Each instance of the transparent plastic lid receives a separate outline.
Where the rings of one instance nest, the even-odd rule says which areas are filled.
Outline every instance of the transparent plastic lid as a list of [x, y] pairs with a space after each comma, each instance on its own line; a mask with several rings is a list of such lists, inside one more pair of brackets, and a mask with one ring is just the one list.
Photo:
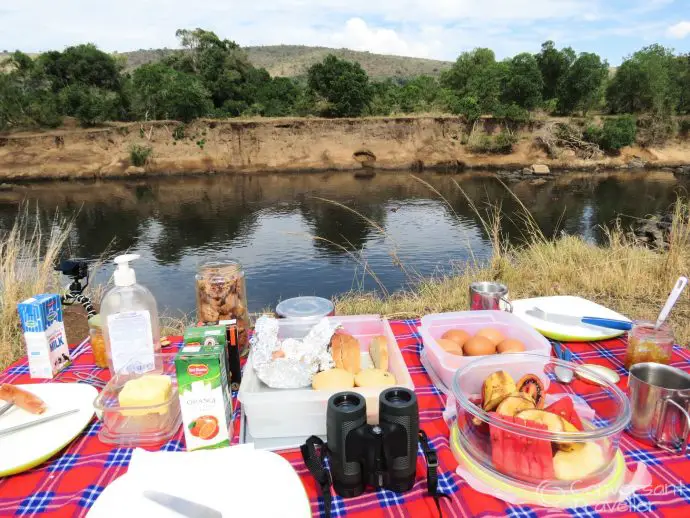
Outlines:
[[334, 309], [334, 305], [330, 300], [314, 296], [305, 296], [303, 297], [297, 297], [285, 300], [279, 303], [276, 308], [276, 312], [280, 317], [287, 318], [295, 318], [312, 319], [332, 315]]

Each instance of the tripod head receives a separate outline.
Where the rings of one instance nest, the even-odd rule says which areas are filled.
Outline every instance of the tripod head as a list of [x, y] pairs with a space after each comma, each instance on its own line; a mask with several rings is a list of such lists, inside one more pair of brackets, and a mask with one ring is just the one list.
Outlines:
[[81, 294], [89, 284], [88, 274], [88, 265], [86, 261], [78, 259], [69, 259], [60, 262], [60, 263], [55, 269], [71, 279], [71, 282], [68, 287], [69, 292], [75, 294]]

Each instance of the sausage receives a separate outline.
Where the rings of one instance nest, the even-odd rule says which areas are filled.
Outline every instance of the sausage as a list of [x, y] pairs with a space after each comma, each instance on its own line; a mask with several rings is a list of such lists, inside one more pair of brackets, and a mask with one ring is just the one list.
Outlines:
[[16, 406], [33, 414], [41, 414], [46, 411], [46, 406], [43, 400], [30, 392], [10, 384], [0, 384], [0, 399], [14, 404]]

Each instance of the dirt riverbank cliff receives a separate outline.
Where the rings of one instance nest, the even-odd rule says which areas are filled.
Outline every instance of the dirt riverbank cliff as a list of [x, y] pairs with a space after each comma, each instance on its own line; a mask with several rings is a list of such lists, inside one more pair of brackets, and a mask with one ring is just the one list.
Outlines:
[[[545, 165], [551, 170], [592, 170], [610, 168], [654, 168], [669, 167], [680, 173], [690, 173], [690, 144], [689, 140], [675, 140], [659, 148], [627, 147], [618, 156], [604, 156], [596, 160], [579, 158], [567, 149], [559, 158], [550, 158], [536, 139], [547, 122], [530, 123], [516, 132], [518, 140], [510, 154], [484, 154], [471, 152], [467, 147], [468, 127], [462, 119], [455, 117], [398, 117], [392, 118], [338, 119], [310, 119], [201, 120], [185, 125], [171, 121], [120, 123], [93, 129], [61, 129], [47, 132], [0, 135], [0, 180], [23, 180], [119, 177], [224, 172], [251, 173], [268, 171], [377, 170], [409, 169], [418, 170], [431, 169], [453, 171], [475, 168], [509, 171], [538, 172], [544, 168], [531, 168], [534, 164]], [[131, 151], [134, 146], [151, 150], [144, 166], [131, 164]], [[492, 133], [495, 123], [483, 121], [486, 132]]]

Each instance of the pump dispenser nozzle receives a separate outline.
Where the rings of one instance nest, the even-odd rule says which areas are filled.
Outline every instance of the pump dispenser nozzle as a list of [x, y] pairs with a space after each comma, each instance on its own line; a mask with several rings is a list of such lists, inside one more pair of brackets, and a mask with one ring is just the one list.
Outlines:
[[136, 254], [126, 254], [115, 257], [114, 261], [118, 266], [114, 273], [114, 282], [115, 286], [131, 286], [136, 284], [136, 277], [135, 272], [129, 265], [130, 262], [140, 258], [140, 255]]

